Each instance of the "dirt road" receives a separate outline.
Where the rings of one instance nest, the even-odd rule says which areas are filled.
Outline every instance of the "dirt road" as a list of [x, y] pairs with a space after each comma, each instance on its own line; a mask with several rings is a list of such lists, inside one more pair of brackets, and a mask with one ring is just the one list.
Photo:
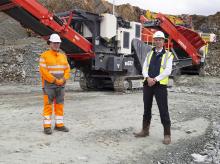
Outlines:
[[110, 92], [85, 92], [81, 91], [77, 83], [69, 83], [66, 89], [65, 114], [65, 123], [70, 129], [70, 133], [55, 132], [50, 136], [44, 135], [42, 131], [42, 98], [40, 86], [8, 85], [4, 84], [0, 85], [0, 117], [1, 123], [0, 132], [0, 163], [17, 164], [22, 163], [63, 164], [80, 163], [99, 164], [114, 164], [118, 163], [123, 164], [180, 163], [194, 163], [191, 154], [204, 151], [204, 146], [212, 141], [213, 123], [219, 123], [220, 110], [220, 78], [201, 78], [192, 76], [188, 77], [182, 76], [177, 85], [169, 89], [169, 96], [170, 112], [172, 120], [172, 144], [168, 146], [162, 145], [163, 132], [156, 103], [153, 104], [153, 119], [149, 138], [137, 139], [133, 137], [132, 133], [136, 131], [140, 130], [143, 109], [142, 96], [141, 92], [129, 94], [121, 94]]

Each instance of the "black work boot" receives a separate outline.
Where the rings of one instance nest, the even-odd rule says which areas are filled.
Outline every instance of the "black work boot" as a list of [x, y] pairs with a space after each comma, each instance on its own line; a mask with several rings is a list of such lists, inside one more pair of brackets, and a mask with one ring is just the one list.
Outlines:
[[48, 135], [51, 135], [52, 134], [52, 130], [51, 127], [48, 127], [44, 128], [44, 133]]
[[166, 127], [164, 127], [164, 137], [163, 144], [167, 145], [171, 143], [171, 135], [170, 126]]
[[55, 126], [54, 130], [65, 132], [69, 132], [69, 129], [68, 128], [64, 126], [60, 127]]
[[144, 137], [149, 136], [150, 121], [146, 120], [143, 119], [142, 128], [142, 130], [138, 133], [133, 133], [135, 137]]

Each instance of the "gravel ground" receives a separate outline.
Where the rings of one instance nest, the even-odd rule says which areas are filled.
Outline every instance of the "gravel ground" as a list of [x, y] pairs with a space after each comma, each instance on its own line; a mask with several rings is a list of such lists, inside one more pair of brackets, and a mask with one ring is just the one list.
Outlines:
[[65, 114], [65, 120], [66, 124], [70, 129], [69, 133], [54, 132], [51, 136], [45, 136], [42, 132], [42, 118], [40, 114], [42, 111], [42, 98], [40, 86], [36, 85], [8, 85], [4, 84], [0, 85], [0, 118], [2, 122], [0, 138], [0, 163], [8, 164], [21, 163], [52, 163], [58, 164], [62, 163], [69, 164], [74, 163], [79, 164], [83, 163], [96, 164], [148, 164], [173, 163], [178, 164], [211, 163], [218, 164], [220, 156], [219, 151], [219, 139], [220, 124], [219, 120], [220, 112], [219, 89], [220, 87], [219, 78], [191, 76], [181, 76], [172, 88], [169, 89], [169, 107], [172, 120], [172, 144], [167, 146], [162, 144], [163, 132], [156, 103], [153, 103], [153, 118], [151, 127], [150, 136], [142, 139], [136, 139], [132, 133], [140, 130], [143, 109], [142, 96], [141, 92], [126, 94], [121, 94], [110, 92], [82, 92], [77, 83], [70, 81], [66, 89]]

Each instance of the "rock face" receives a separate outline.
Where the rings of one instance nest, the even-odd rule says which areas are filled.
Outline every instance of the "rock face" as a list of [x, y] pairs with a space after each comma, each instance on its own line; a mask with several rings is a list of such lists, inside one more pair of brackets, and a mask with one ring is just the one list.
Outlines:
[[[74, 9], [80, 9], [95, 13], [99, 14], [104, 13], [112, 13], [113, 8], [112, 4], [104, 0], [64, 0], [62, 1], [62, 5], [60, 5], [59, 0], [39, 0], [51, 11], [60, 12], [69, 10]], [[123, 4], [125, 5], [115, 6], [115, 9], [116, 15], [120, 16], [125, 19], [131, 21], [138, 21], [139, 19], [139, 17], [143, 10], [137, 7], [132, 6], [129, 4]]]
[[216, 34], [217, 36], [217, 42], [215, 43], [211, 43], [209, 46], [209, 51], [206, 62], [207, 62], [205, 69], [206, 74], [214, 76], [220, 76], [220, 44], [219, 40], [220, 32], [220, 12], [217, 12], [216, 14], [205, 17], [206, 16], [201, 16], [193, 15], [192, 18], [195, 29], [210, 33], [212, 32]]
[[123, 5], [118, 6], [116, 11], [118, 14], [119, 15], [123, 18], [130, 21], [135, 21], [139, 22], [140, 15], [145, 12], [138, 7], [131, 6], [130, 4], [125, 4]]
[[97, 13], [111, 12], [112, 10], [112, 5], [106, 1], [104, 0], [62, 0], [62, 6], [59, 0], [40, 0], [40, 2], [46, 6], [50, 11], [61, 12], [73, 9], [80, 9], [92, 12]]
[[196, 29], [206, 32], [213, 32], [218, 35], [220, 34], [220, 12], [217, 12], [216, 14], [208, 16], [207, 17], [203, 16], [192, 15], [192, 19], [195, 29]]

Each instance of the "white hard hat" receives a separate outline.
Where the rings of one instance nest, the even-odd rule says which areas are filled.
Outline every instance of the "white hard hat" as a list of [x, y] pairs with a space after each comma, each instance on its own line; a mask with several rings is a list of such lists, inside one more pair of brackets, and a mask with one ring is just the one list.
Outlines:
[[53, 34], [51, 35], [50, 36], [49, 40], [50, 42], [61, 43], [61, 39], [59, 35], [57, 34]]
[[161, 38], [165, 39], [165, 36], [163, 32], [162, 31], [158, 31], [153, 34], [153, 38]]

